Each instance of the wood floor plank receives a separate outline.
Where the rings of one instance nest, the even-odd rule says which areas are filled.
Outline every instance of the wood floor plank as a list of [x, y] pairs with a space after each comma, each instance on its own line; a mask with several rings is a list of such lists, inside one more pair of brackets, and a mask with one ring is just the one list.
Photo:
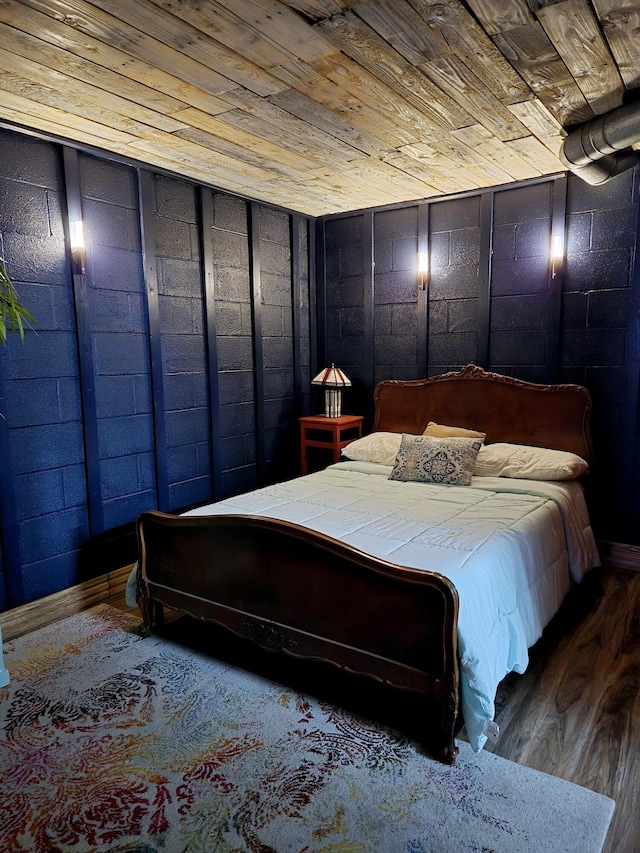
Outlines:
[[506, 677], [499, 689], [496, 704], [500, 735], [498, 741], [487, 748], [508, 759], [563, 778], [613, 798], [616, 802], [616, 809], [603, 853], [637, 853], [640, 849], [640, 744], [640, 573], [625, 570], [605, 568], [593, 572], [567, 596], [562, 608], [531, 652], [531, 663], [525, 674]]

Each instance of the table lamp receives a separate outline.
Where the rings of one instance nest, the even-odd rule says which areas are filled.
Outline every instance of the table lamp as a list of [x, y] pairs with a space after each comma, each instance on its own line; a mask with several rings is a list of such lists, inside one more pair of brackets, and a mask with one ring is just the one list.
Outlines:
[[351, 386], [351, 382], [341, 370], [332, 363], [331, 368], [325, 368], [313, 379], [311, 384], [324, 387], [325, 391], [325, 417], [332, 418], [337, 418], [341, 416], [341, 406], [342, 388]]

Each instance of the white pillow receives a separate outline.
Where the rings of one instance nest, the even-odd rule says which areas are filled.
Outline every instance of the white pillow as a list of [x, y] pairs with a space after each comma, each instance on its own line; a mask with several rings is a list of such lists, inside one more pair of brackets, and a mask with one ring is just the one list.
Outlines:
[[375, 432], [355, 440], [342, 449], [342, 455], [351, 460], [366, 462], [372, 462], [385, 465], [393, 465], [400, 447], [402, 433]]
[[588, 464], [583, 458], [570, 452], [506, 443], [495, 443], [480, 447], [474, 471], [474, 476], [492, 476], [542, 480], [571, 480], [588, 473]]

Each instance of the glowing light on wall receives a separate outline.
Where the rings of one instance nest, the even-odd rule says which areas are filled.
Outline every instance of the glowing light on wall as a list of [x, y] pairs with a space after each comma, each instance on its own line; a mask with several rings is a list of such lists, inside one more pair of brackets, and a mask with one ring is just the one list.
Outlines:
[[69, 220], [69, 229], [70, 249], [72, 258], [77, 268], [79, 274], [85, 274], [85, 248], [83, 226], [82, 220]]
[[552, 278], [556, 278], [557, 268], [563, 263], [564, 253], [564, 241], [562, 235], [553, 235], [552, 237], [550, 251], [550, 257], [552, 273]]
[[420, 251], [418, 255], [417, 276], [418, 274], [418, 286], [420, 290], [425, 290], [427, 285], [429, 273], [429, 257], [427, 252]]

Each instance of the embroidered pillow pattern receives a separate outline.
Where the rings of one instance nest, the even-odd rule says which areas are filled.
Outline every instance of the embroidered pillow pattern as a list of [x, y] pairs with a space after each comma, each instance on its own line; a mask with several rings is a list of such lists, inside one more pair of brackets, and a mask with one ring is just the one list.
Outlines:
[[459, 437], [441, 438], [403, 434], [400, 446], [389, 479], [394, 480], [466, 486], [470, 485], [478, 453], [482, 444], [482, 439], [463, 438]]

